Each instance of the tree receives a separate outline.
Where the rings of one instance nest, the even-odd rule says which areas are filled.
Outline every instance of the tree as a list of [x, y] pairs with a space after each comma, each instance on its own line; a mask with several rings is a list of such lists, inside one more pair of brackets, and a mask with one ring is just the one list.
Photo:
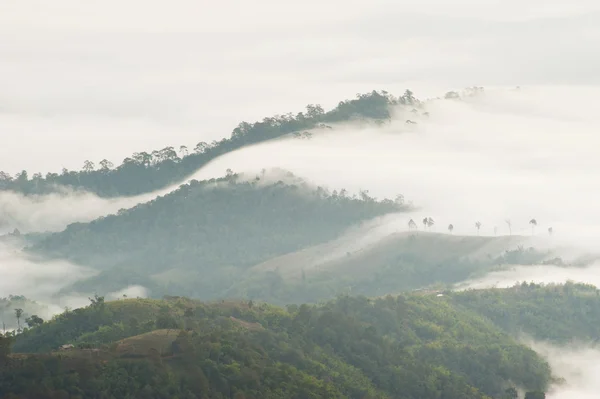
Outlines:
[[511, 388], [506, 389], [503, 396], [504, 399], [518, 399], [518, 394], [517, 390], [513, 387], [509, 387]]
[[532, 230], [532, 235], [534, 235], [535, 229], [536, 225], [537, 227], [537, 223], [536, 219], [531, 219], [529, 222], [530, 226], [531, 224]]
[[435, 224], [434, 220], [431, 217], [427, 217], [423, 219], [423, 223], [425, 228], [433, 226]]
[[200, 142], [195, 146], [194, 151], [195, 153], [200, 154], [204, 153], [209, 147], [209, 145], [205, 142]]
[[306, 106], [306, 113], [309, 118], [317, 118], [323, 115], [324, 114], [324, 110], [321, 105], [318, 105], [310, 104]]
[[454, 228], [453, 224], [449, 224], [448, 226], [448, 230], [450, 233], [451, 235], [453, 232]]
[[430, 216], [427, 221], [428, 227], [430, 227], [431, 228], [435, 223], [434, 221]]
[[38, 316], [36, 315], [32, 315], [32, 316], [26, 319], [25, 321], [30, 328], [34, 328], [34, 327], [42, 325], [44, 322], [44, 320]]
[[549, 235], [552, 236], [553, 234], [553, 228], [551, 227], [549, 227], [548, 230]]
[[414, 93], [410, 90], [408, 88], [400, 99], [403, 104], [408, 105], [413, 105], [417, 103], [418, 102], [414, 96]]
[[477, 227], [477, 233], [479, 236], [480, 228], [482, 227], [482, 223], [478, 221], [475, 224], [476, 229]]
[[408, 223], [409, 230], [417, 229], [417, 225], [414, 221], [413, 219], [410, 219]]
[[99, 163], [101, 167], [101, 170], [106, 171], [112, 169], [114, 166], [114, 164], [106, 159], [101, 160]]
[[84, 172], [90, 173], [90, 172], [94, 171], [95, 167], [95, 165], [92, 161], [88, 160], [87, 159], [84, 163], [83, 168]]
[[3, 171], [0, 171], [0, 181], [2, 181], [9, 182], [13, 180], [11, 176], [7, 173]]
[[507, 224], [509, 231], [509, 235], [512, 235], [512, 224], [510, 220], [511, 219], [506, 219], [505, 222]]
[[20, 333], [21, 329], [20, 324], [20, 320], [24, 312], [23, 309], [19, 308], [18, 308], [13, 311], [15, 311], [15, 315], [17, 319], [18, 325], [18, 330]]
[[189, 153], [187, 146], [183, 145], [181, 145], [179, 149], [180, 155], [181, 159], [182, 158], [188, 155]]
[[132, 155], [132, 158], [135, 162], [136, 163], [145, 167], [149, 167], [152, 163], [153, 159], [153, 155], [146, 152], [137, 152]]

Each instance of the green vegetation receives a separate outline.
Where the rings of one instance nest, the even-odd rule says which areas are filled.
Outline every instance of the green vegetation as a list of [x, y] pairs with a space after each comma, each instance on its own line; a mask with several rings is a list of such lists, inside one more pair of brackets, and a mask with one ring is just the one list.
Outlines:
[[508, 289], [497, 289], [473, 290], [451, 294], [452, 302], [474, 311], [488, 318], [501, 328], [514, 335], [524, 334], [536, 339], [562, 344], [572, 341], [593, 342], [600, 340], [600, 291], [595, 286], [582, 284], [568, 283], [561, 285], [546, 285], [522, 283]]
[[[39, 324], [39, 315], [47, 314], [48, 308], [44, 306], [28, 299], [23, 296], [11, 295], [5, 298], [0, 298], [0, 329], [4, 330], [7, 329], [18, 329], [20, 326], [35, 325]], [[20, 310], [19, 315], [19, 320], [16, 319], [16, 310]]]
[[219, 156], [246, 146], [259, 143], [289, 134], [319, 127], [323, 124], [347, 121], [358, 118], [364, 118], [379, 121], [384, 121], [390, 119], [389, 106], [402, 104], [414, 107], [420, 103], [408, 89], [402, 97], [396, 98], [384, 91], [358, 95], [356, 99], [340, 102], [336, 108], [325, 113], [320, 105], [308, 105], [305, 112], [265, 118], [261, 121], [253, 123], [241, 122], [233, 131], [230, 138], [210, 143], [201, 142], [190, 152], [185, 146], [179, 147], [179, 153], [173, 146], [150, 152], [139, 152], [123, 160], [122, 164], [115, 168], [111, 162], [105, 159], [99, 162], [99, 168], [91, 161], [85, 161], [83, 171], [69, 171], [64, 169], [61, 174], [49, 173], [44, 177], [37, 172], [30, 177], [26, 170], [13, 177], [4, 172], [0, 172], [0, 190], [11, 190], [27, 194], [37, 194], [55, 191], [57, 185], [83, 189], [103, 197], [131, 196], [164, 188], [182, 181], [197, 170]]
[[403, 232], [390, 235], [370, 246], [323, 261], [324, 255], [333, 253], [345, 244], [351, 244], [354, 236], [346, 237], [271, 259], [252, 268], [246, 278], [232, 287], [226, 294], [240, 298], [258, 298], [274, 303], [302, 303], [328, 299], [340, 293], [351, 293], [356, 295], [375, 296], [404, 292], [419, 289], [441, 289], [450, 288], [456, 283], [504, 268], [508, 264], [539, 264], [549, 257], [548, 253], [519, 247], [521, 238], [516, 236], [490, 237], [470, 237], [420, 232], [418, 234]]
[[[86, 308], [68, 312], [14, 337], [14, 352], [34, 352], [38, 354], [4, 354], [0, 361], [0, 392], [10, 393], [12, 398], [78, 398], [344, 398], [430, 398], [461, 399], [508, 398], [513, 386], [533, 392], [546, 390], [551, 378], [548, 365], [531, 350], [521, 345], [480, 316], [442, 297], [414, 295], [373, 299], [362, 297], [345, 297], [320, 305], [289, 306], [286, 310], [263, 303], [243, 302], [223, 302], [205, 303], [177, 297], [154, 300], [128, 299], [105, 303], [99, 296]], [[63, 344], [75, 344], [75, 349], [47, 353]]]
[[[303, 183], [293, 184], [263, 182], [261, 176], [250, 182], [241, 181], [237, 175], [233, 174], [225, 178], [182, 185], [178, 190], [152, 201], [88, 223], [74, 223], [62, 232], [34, 238], [30, 251], [47, 256], [65, 258], [81, 265], [94, 267], [100, 271], [99, 276], [82, 282], [75, 287], [81, 292], [105, 293], [121, 289], [128, 284], [139, 284], [151, 289], [154, 296], [172, 293], [205, 299], [225, 296], [231, 287], [246, 278], [246, 273], [249, 268], [270, 258], [336, 238], [349, 227], [377, 216], [406, 209], [402, 202], [388, 200], [378, 201], [363, 192], [359, 198], [346, 195], [345, 191], [329, 193], [323, 189], [313, 189]], [[261, 288], [277, 284], [276, 275], [264, 280]]]

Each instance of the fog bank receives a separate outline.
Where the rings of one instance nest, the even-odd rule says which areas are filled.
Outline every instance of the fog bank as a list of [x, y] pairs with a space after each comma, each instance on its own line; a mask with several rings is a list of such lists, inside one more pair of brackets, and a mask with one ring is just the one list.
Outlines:
[[582, 345], [573, 345], [566, 347], [558, 347], [547, 344], [534, 342], [529, 344], [538, 353], [547, 358], [555, 376], [563, 378], [564, 382], [552, 386], [550, 391], [547, 395], [547, 399], [597, 399], [600, 389], [600, 349]]
[[[428, 118], [400, 112], [391, 124], [381, 127], [359, 127], [339, 126], [325, 133], [317, 133], [310, 139], [272, 142], [244, 149], [223, 156], [202, 169], [195, 177], [199, 179], [221, 175], [227, 167], [239, 172], [257, 173], [261, 168], [278, 167], [287, 169], [311, 182], [335, 189], [345, 188], [353, 192], [368, 189], [370, 196], [394, 198], [399, 192], [421, 209], [412, 216], [420, 228], [422, 217], [432, 217], [436, 223], [433, 229], [442, 232], [452, 222], [455, 234], [477, 235], [514, 234], [548, 237], [548, 228], [552, 227], [554, 234], [551, 242], [562, 245], [576, 245], [586, 249], [595, 249], [596, 237], [600, 235], [600, 210], [596, 205], [600, 200], [600, 192], [593, 183], [600, 178], [600, 159], [596, 155], [597, 133], [600, 129], [600, 115], [594, 111], [595, 98], [600, 95], [600, 89], [564, 87], [538, 87], [534, 88], [488, 90], [484, 95], [464, 101], [440, 100], [427, 103]], [[417, 125], [405, 123], [408, 118], [418, 121]], [[530, 219], [536, 219], [537, 226], [529, 225]], [[476, 221], [483, 223], [478, 233]], [[403, 223], [407, 229], [408, 217]], [[511, 220], [510, 230], [506, 220]]]

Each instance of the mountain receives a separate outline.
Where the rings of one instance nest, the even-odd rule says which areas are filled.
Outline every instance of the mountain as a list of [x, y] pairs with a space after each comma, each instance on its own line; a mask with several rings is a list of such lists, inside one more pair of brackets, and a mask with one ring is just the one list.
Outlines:
[[[152, 290], [154, 295], [173, 293], [206, 299], [221, 297], [235, 284], [245, 279], [250, 268], [271, 258], [336, 238], [352, 226], [379, 216], [409, 209], [401, 203], [388, 200], [377, 201], [365, 193], [359, 198], [346, 196], [345, 191], [329, 193], [321, 188], [314, 188], [287, 175], [291, 183], [271, 182], [258, 176], [251, 181], [244, 181], [240, 176], [232, 175], [225, 178], [199, 182], [195, 180], [164, 196], [127, 210], [87, 223], [75, 223], [58, 233], [36, 236], [27, 251], [32, 255], [67, 259], [81, 265], [94, 267], [99, 275], [68, 289], [102, 293], [119, 290], [130, 284], [142, 285]], [[275, 275], [265, 279], [254, 297], [260, 297], [260, 290], [276, 284]]]
[[360, 119], [367, 119], [377, 121], [384, 121], [390, 118], [389, 108], [393, 105], [405, 105], [411, 108], [419, 107], [419, 102], [408, 89], [403, 96], [397, 98], [384, 91], [358, 95], [356, 99], [342, 101], [333, 109], [326, 113], [320, 105], [308, 105], [305, 112], [268, 117], [256, 123], [241, 122], [233, 131], [231, 137], [209, 143], [201, 142], [190, 152], [184, 145], [179, 148], [169, 147], [149, 152], [141, 151], [123, 160], [121, 164], [115, 168], [112, 162], [104, 159], [98, 163], [99, 168], [91, 161], [85, 161], [83, 171], [69, 171], [64, 169], [61, 174], [49, 173], [44, 177], [39, 173], [33, 174], [23, 171], [14, 177], [4, 172], [0, 172], [0, 190], [11, 190], [27, 194], [41, 194], [55, 191], [57, 186], [66, 186], [94, 193], [102, 197], [131, 196], [155, 191], [181, 182], [200, 168], [216, 158], [229, 152], [237, 150], [246, 146], [263, 142], [293, 133], [298, 133], [328, 124]]
[[[0, 356], [0, 391], [17, 398], [73, 396], [92, 398], [117, 397], [164, 398], [391, 398], [410, 399], [433, 398], [460, 399], [508, 398], [514, 388], [532, 391], [545, 391], [553, 379], [548, 364], [532, 350], [520, 344], [488, 320], [454, 302], [453, 298], [413, 294], [373, 299], [362, 297], [344, 297], [319, 305], [288, 306], [286, 310], [263, 303], [221, 301], [208, 304], [176, 296], [160, 300], [130, 299], [108, 302], [97, 296], [88, 307], [66, 312], [52, 320], [12, 338], [2, 338]], [[73, 350], [51, 352], [64, 344], [75, 345]], [[14, 355], [8, 355], [9, 340], [14, 340]]]

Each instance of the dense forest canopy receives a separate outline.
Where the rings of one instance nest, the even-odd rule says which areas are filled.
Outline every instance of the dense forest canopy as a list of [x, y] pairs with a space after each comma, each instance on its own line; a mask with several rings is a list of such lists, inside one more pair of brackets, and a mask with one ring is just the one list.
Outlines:
[[240, 281], [247, 269], [270, 258], [333, 239], [355, 224], [392, 212], [407, 210], [400, 195], [396, 200], [376, 200], [363, 191], [360, 196], [349, 197], [344, 190], [331, 193], [321, 188], [312, 188], [304, 183], [292, 184], [264, 181], [259, 175], [253, 181], [245, 181], [234, 174], [223, 178], [200, 182], [194, 181], [165, 196], [89, 223], [74, 223], [62, 232], [36, 237], [28, 252], [40, 255], [64, 258], [79, 264], [96, 268], [101, 274], [75, 287], [81, 292], [105, 293], [121, 289], [130, 284], [140, 284], [153, 290], [155, 294], [171, 293], [202, 298], [213, 298], [223, 295], [234, 284]]
[[39, 173], [31, 174], [24, 170], [13, 177], [5, 172], [0, 172], [0, 190], [11, 190], [27, 194], [40, 194], [54, 191], [57, 185], [83, 189], [103, 197], [131, 196], [164, 188], [182, 181], [210, 161], [217, 157], [245, 146], [262, 142], [293, 133], [317, 128], [323, 124], [347, 121], [354, 119], [365, 119], [384, 121], [390, 118], [389, 106], [401, 104], [418, 108], [419, 102], [408, 89], [401, 97], [397, 98], [384, 91], [357, 95], [357, 98], [340, 102], [337, 107], [327, 112], [319, 105], [308, 105], [305, 112], [300, 112], [295, 115], [291, 113], [269, 117], [255, 123], [241, 122], [233, 131], [230, 137], [210, 143], [200, 142], [192, 149], [182, 146], [178, 148], [170, 147], [149, 152], [138, 152], [124, 159], [122, 163], [116, 167], [111, 161], [104, 159], [96, 163], [86, 160], [81, 171], [70, 171], [63, 169], [62, 173], [49, 173], [44, 177]]
[[[162, 300], [130, 299], [106, 302], [100, 297], [92, 298], [89, 307], [63, 313], [52, 320], [0, 341], [0, 391], [13, 394], [15, 398], [70, 397], [100, 398], [121, 397], [168, 398], [379, 398], [512, 399], [517, 391], [528, 391], [528, 397], [542, 397], [552, 380], [548, 364], [533, 351], [517, 342], [486, 318], [446, 297], [413, 294], [374, 299], [345, 296], [321, 305], [289, 306], [285, 309], [251, 301], [204, 303], [179, 297], [170, 297]], [[31, 355], [10, 354], [10, 345], [13, 352], [35, 352]], [[64, 344], [74, 345], [74, 349], [58, 350]], [[571, 307], [560, 312], [575, 313]], [[520, 300], [527, 302], [533, 299], [526, 296]]]

